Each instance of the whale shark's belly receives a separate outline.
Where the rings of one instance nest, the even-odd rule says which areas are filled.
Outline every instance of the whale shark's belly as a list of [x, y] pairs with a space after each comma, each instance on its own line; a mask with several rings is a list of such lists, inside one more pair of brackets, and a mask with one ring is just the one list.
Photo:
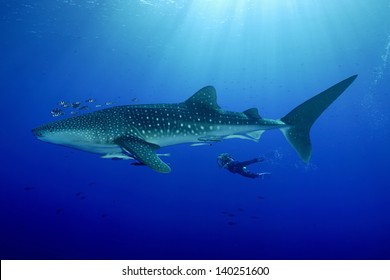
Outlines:
[[69, 144], [65, 145], [65, 146], [73, 148], [92, 153], [99, 154], [111, 154], [120, 153], [122, 152], [122, 148], [118, 145], [114, 144], [109, 144], [89, 143], [85, 143], [83, 144]]

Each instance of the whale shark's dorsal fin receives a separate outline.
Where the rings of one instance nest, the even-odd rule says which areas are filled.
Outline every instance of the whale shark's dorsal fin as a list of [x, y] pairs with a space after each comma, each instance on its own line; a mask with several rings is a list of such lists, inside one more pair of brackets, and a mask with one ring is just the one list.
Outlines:
[[205, 109], [214, 110], [220, 109], [220, 107], [217, 103], [217, 97], [215, 88], [212, 86], [206, 86], [198, 91], [184, 102], [188, 107], [201, 108]]

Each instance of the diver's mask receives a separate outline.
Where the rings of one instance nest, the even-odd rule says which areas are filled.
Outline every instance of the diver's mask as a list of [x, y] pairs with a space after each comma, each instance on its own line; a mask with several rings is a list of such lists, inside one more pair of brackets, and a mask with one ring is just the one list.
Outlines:
[[218, 165], [222, 168], [224, 168], [226, 165], [228, 163], [232, 161], [233, 161], [233, 159], [230, 155], [226, 153], [221, 153], [223, 154], [220, 154], [217, 158]]

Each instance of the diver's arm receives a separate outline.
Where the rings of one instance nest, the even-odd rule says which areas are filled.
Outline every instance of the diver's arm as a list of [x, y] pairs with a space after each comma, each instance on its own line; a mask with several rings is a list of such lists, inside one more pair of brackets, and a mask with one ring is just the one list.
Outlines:
[[260, 157], [258, 158], [256, 158], [251, 160], [240, 162], [241, 167], [242, 166], [245, 166], [255, 163], [264, 161], [264, 158]]

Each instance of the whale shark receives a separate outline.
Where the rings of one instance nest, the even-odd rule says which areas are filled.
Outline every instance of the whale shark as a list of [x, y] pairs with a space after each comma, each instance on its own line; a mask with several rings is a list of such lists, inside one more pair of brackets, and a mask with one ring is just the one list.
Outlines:
[[102, 155], [103, 158], [122, 159], [134, 159], [158, 172], [167, 173], [171, 171], [170, 166], [163, 161], [156, 152], [159, 148], [184, 143], [211, 143], [233, 138], [237, 138], [258, 141], [264, 132], [271, 129], [280, 129], [284, 136], [305, 163], [311, 159], [312, 149], [310, 138], [310, 129], [316, 120], [351, 84], [358, 75], [354, 75], [334, 85], [301, 104], [280, 119], [269, 119], [261, 117], [256, 108], [251, 108], [241, 112], [236, 112], [224, 110], [217, 104], [217, 95], [214, 86], [207, 86], [201, 89], [184, 102], [169, 104], [151, 104], [116, 106], [77, 116], [71, 117], [46, 124], [33, 129], [32, 132], [39, 140]]

